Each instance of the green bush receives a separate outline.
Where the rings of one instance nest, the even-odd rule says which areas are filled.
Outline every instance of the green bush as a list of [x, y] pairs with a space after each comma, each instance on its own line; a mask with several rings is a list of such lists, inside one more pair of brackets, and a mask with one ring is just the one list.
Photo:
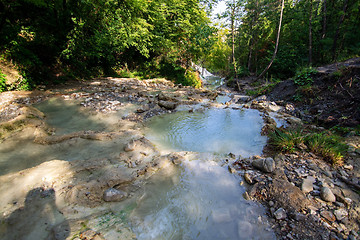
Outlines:
[[173, 81], [178, 84], [181, 84], [187, 86], [191, 86], [197, 88], [201, 87], [201, 80], [197, 74], [191, 70], [190, 69], [186, 70], [186, 69], [174, 63], [170, 63], [164, 60], [162, 61], [161, 61], [158, 67], [160, 76]]
[[347, 152], [347, 145], [343, 143], [340, 137], [329, 132], [321, 133], [313, 133], [315, 132], [306, 133], [301, 130], [291, 130], [277, 129], [270, 135], [269, 144], [282, 152], [288, 153], [292, 153], [304, 148], [304, 144], [308, 150], [323, 157], [327, 161], [335, 165], [341, 165], [342, 163], [344, 154]]
[[320, 155], [325, 158], [324, 159], [329, 161], [333, 164], [338, 164], [338, 165], [342, 164], [343, 156], [343, 155], [347, 150], [347, 145], [342, 143], [341, 139], [337, 136], [332, 134], [326, 133], [314, 133], [316, 134], [311, 134], [309, 135], [305, 138], [305, 142], [309, 149], [310, 150], [315, 153]]
[[270, 135], [270, 144], [274, 147], [282, 152], [291, 153], [295, 152], [297, 150], [297, 146], [304, 143], [304, 136], [302, 131], [300, 130], [287, 130], [277, 129], [271, 134]]
[[310, 67], [311, 68], [304, 68], [298, 71], [297, 72], [293, 79], [294, 83], [299, 86], [311, 85], [313, 82], [313, 77], [312, 79], [313, 74], [317, 73], [318, 72], [314, 69]]
[[246, 93], [247, 95], [254, 96], [258, 96], [266, 94], [272, 90], [277, 84], [279, 82], [275, 82], [262, 86], [260, 86], [253, 90], [247, 90]]
[[0, 92], [3, 92], [8, 90], [7, 88], [6, 79], [6, 75], [2, 73], [1, 68], [0, 71]]
[[198, 74], [197, 73], [190, 70], [189, 70], [185, 72], [184, 81], [185, 85], [194, 87], [195, 88], [201, 88], [202, 84], [201, 80]]

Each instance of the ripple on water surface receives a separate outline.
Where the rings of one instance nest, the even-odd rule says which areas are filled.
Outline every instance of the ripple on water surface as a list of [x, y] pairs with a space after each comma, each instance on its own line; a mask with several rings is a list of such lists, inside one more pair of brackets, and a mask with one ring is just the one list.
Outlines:
[[220, 166], [214, 161], [193, 160], [183, 162], [182, 168], [174, 168], [172, 173], [169, 169], [160, 171], [158, 174], [154, 175], [147, 186], [145, 195], [138, 204], [138, 206], [131, 215], [133, 229], [137, 234], [138, 240], [153, 239], [175, 240], [180, 239], [275, 239], [275, 235], [269, 228], [263, 209], [253, 202], [245, 200], [241, 197], [245, 190], [245, 188], [239, 185], [237, 177], [228, 173], [227, 169]]
[[261, 135], [261, 129], [263, 125], [263, 120], [259, 111], [250, 109], [245, 110], [219, 109], [215, 108], [193, 113], [183, 111], [181, 112], [154, 117], [147, 122], [147, 128], [146, 137], [152, 141], [162, 149], [173, 151], [190, 151], [220, 153], [227, 153], [231, 152], [235, 154], [239, 154], [245, 157], [257, 154], [261, 154], [262, 150], [266, 143], [266, 137]]

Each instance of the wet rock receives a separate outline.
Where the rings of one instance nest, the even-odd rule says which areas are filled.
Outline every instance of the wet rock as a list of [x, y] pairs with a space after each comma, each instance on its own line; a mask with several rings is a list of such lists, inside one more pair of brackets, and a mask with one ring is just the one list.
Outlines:
[[330, 211], [323, 210], [325, 211], [321, 211], [320, 214], [320, 215], [328, 221], [333, 222], [337, 219], [335, 218], [334, 214]]
[[168, 101], [165, 101], [161, 100], [161, 102], [160, 100], [158, 104], [161, 108], [162, 107], [168, 110], [173, 110], [177, 107], [177, 103]]
[[269, 157], [270, 158], [262, 159], [257, 159], [252, 162], [252, 166], [264, 172], [269, 173], [273, 172], [275, 169], [275, 163], [273, 159]]
[[269, 110], [275, 112], [277, 112], [281, 110], [283, 108], [280, 106], [276, 105], [276, 103], [274, 102], [270, 102], [270, 103], [268, 107]]
[[236, 173], [236, 169], [229, 165], [228, 168], [229, 172], [233, 174]]
[[249, 201], [253, 199], [251, 198], [248, 192], [245, 192], [243, 195], [244, 199]]
[[125, 192], [117, 189], [111, 188], [109, 188], [104, 192], [103, 197], [104, 201], [109, 202], [115, 202], [123, 200], [128, 194]]
[[251, 98], [249, 96], [245, 95], [234, 95], [233, 97], [233, 101], [236, 103], [243, 103], [249, 101]]
[[278, 220], [282, 220], [286, 218], [287, 216], [286, 211], [282, 208], [280, 208], [274, 212], [274, 217]]
[[184, 161], [184, 157], [180, 155], [176, 154], [172, 154], [171, 153], [170, 158], [173, 164], [177, 165], [182, 164], [180, 163]]
[[305, 193], [307, 193], [313, 191], [314, 187], [313, 189], [313, 183], [315, 182], [315, 178], [311, 176], [308, 176], [307, 178], [303, 180], [301, 187], [301, 190]]
[[135, 111], [138, 113], [143, 113], [150, 110], [150, 106], [147, 104], [140, 107], [140, 108]]
[[340, 221], [344, 219], [344, 218], [348, 216], [348, 212], [344, 209], [338, 209], [334, 211], [334, 215], [335, 215], [337, 220]]
[[124, 148], [125, 153], [126, 152], [129, 152], [134, 151], [136, 147], [136, 142], [134, 141], [130, 141], [132, 142], [127, 143]]
[[336, 201], [336, 197], [335, 196], [332, 192], [328, 187], [323, 187], [321, 190], [320, 195], [321, 199], [328, 202], [334, 202]]
[[244, 177], [245, 181], [249, 184], [253, 184], [253, 177], [247, 172], [245, 172]]

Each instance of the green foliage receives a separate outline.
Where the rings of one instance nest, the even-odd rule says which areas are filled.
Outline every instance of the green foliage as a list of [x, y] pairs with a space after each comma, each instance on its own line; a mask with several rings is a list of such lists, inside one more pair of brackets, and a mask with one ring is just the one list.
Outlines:
[[331, 74], [335, 79], [341, 79], [339, 78], [343, 75], [342, 70], [340, 70], [340, 69], [336, 71]]
[[333, 133], [341, 136], [354, 135], [360, 136], [360, 125], [357, 126], [353, 128], [349, 127], [335, 126], [330, 129], [331, 133], [332, 131]]
[[[315, 4], [310, 1], [285, 1], [285, 6], [280, 37], [280, 45], [275, 60], [268, 72], [273, 75], [282, 79], [286, 79], [295, 75], [298, 68], [308, 66], [317, 66], [331, 63], [337, 60], [346, 60], [360, 55], [360, 44], [358, 40], [360, 37], [359, 1], [333, 1], [325, 8], [326, 1], [319, 1]], [[229, 24], [231, 20], [235, 20], [237, 26], [235, 38], [235, 58], [238, 66], [243, 65], [252, 73], [257, 74], [267, 66], [274, 52], [276, 36], [278, 27], [281, 1], [269, 0], [249, 0], [243, 1], [237, 0], [233, 1], [228, 0], [227, 16], [224, 16], [231, 19], [226, 22]], [[233, 5], [242, 5], [242, 9], [233, 15], [231, 12]], [[312, 38], [309, 40], [309, 22], [311, 18]], [[227, 40], [228, 46], [232, 46], [232, 37], [229, 33]], [[312, 55], [309, 59], [310, 45], [311, 40]], [[339, 24], [339, 20], [344, 16], [344, 21]], [[344, 4], [346, 4], [346, 12], [344, 12]], [[229, 59], [232, 53], [228, 53]], [[232, 64], [229, 60], [228, 65]]]
[[210, 47], [209, 52], [205, 57], [205, 66], [210, 72], [214, 72], [218, 73], [222, 75], [227, 75], [229, 72], [229, 57], [231, 53], [231, 49], [230, 47], [225, 40], [226, 40], [226, 36], [229, 32], [226, 30], [219, 30], [215, 36], [216, 42]]
[[296, 151], [298, 149], [297, 146], [304, 143], [304, 135], [302, 131], [300, 130], [285, 130], [277, 129], [272, 133], [270, 135], [270, 144], [282, 152], [288, 153], [292, 153]]
[[247, 89], [246, 94], [252, 96], [257, 96], [264, 95], [271, 91], [277, 84], [278, 83], [276, 80], [275, 82], [266, 84], [262, 86], [260, 86], [256, 88], [254, 89], [256, 90], [248, 90]]
[[269, 141], [270, 145], [282, 152], [291, 153], [304, 149], [304, 146], [309, 150], [318, 155], [322, 156], [325, 160], [330, 162], [335, 165], [341, 165], [344, 155], [347, 151], [347, 145], [343, 143], [341, 138], [337, 135], [331, 134], [331, 132], [324, 132], [320, 133], [312, 132], [305, 133], [304, 131], [300, 130], [292, 130], [276, 129], [274, 133], [270, 134], [270, 139]]
[[311, 68], [304, 68], [298, 71], [297, 72], [293, 79], [294, 83], [299, 86], [303, 86], [310, 85], [313, 83], [313, 77], [312, 79], [313, 74], [317, 73], [317, 71], [315, 69]]
[[6, 75], [2, 73], [1, 68], [0, 70], [0, 92], [2, 92], [7, 91], [6, 76]]
[[[13, 60], [26, 74], [26, 79], [31, 79], [36, 84], [40, 83], [59, 82], [73, 77], [84, 78], [105, 75], [114, 75], [114, 68], [123, 75], [131, 77], [148, 72], [152, 73], [152, 69], [144, 69], [145, 65], [155, 59], [165, 58], [169, 63], [174, 64], [184, 69], [189, 69], [192, 63], [208, 55], [210, 49], [215, 40], [212, 36], [216, 29], [211, 26], [204, 10], [197, 0], [152, 1], [144, 0], [98, 0], [68, 1], [56, 0], [48, 2], [41, 0], [11, 1], [6, 0], [5, 4], [0, 3], [0, 8], [4, 8], [6, 14], [0, 13], [0, 51], [5, 53], [7, 58]], [[185, 70], [182, 75], [189, 84], [196, 85], [192, 74], [185, 76]], [[28, 88], [23, 80], [18, 88]], [[129, 68], [124, 71], [118, 71], [123, 68], [127, 63]], [[137, 73], [137, 65], [141, 65], [141, 72]]]
[[301, 102], [303, 98], [302, 94], [300, 93], [296, 93], [292, 98], [293, 101], [297, 102]]
[[31, 90], [33, 88], [33, 84], [32, 84], [31, 80], [23, 76], [21, 76], [17, 81], [11, 84], [8, 88], [8, 90], [25, 91]]
[[187, 86], [192, 86], [196, 88], [198, 88], [202, 85], [200, 77], [194, 72], [190, 69], [187, 70], [184, 68], [175, 64], [167, 62], [168, 61], [163, 60], [158, 66], [160, 76], [173, 81], [178, 84], [181, 84]]
[[332, 134], [326, 133], [313, 133], [315, 134], [308, 135], [306, 138], [305, 142], [309, 149], [310, 150], [315, 153], [320, 155], [326, 160], [327, 160], [333, 164], [340, 165], [342, 164], [343, 156], [344, 152], [345, 154], [347, 150], [347, 145], [342, 143], [340, 138], [337, 136]]
[[194, 72], [190, 70], [187, 70], [185, 74], [183, 84], [189, 86], [193, 86], [195, 88], [201, 88], [202, 84], [202, 82], [198, 74], [199, 73]]

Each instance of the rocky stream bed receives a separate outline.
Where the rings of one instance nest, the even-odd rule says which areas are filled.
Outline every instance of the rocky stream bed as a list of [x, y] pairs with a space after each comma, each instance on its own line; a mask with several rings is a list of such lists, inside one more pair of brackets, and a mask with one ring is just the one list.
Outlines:
[[[165, 80], [145, 80], [108, 78], [90, 81], [70, 83], [59, 88], [29, 92], [6, 92], [0, 94], [1, 147], [0, 206], [1, 218], [0, 239], [136, 239], [140, 235], [135, 233], [126, 218], [134, 209], [134, 204], [142, 200], [142, 190], [147, 180], [160, 172], [171, 178], [174, 167], [198, 157], [198, 153], [187, 151], [163, 152], [144, 136], [144, 122], [151, 117], [183, 110], [192, 113], [214, 108], [241, 110], [250, 108], [259, 110], [264, 121], [262, 133], [266, 134], [277, 126], [303, 125], [301, 120], [287, 113], [289, 106], [285, 104], [281, 106], [263, 96], [254, 100], [224, 87], [213, 90], [196, 89], [179, 86]], [[267, 217], [259, 217], [257, 225], [269, 226], [269, 232], [275, 232], [278, 239], [359, 239], [360, 213], [359, 181], [360, 177], [360, 137], [348, 137], [349, 153], [343, 166], [332, 166], [306, 149], [296, 154], [276, 154], [264, 152], [261, 156], [243, 156], [229, 152], [225, 155], [208, 154], [205, 158], [214, 159], [238, 178], [238, 183], [247, 190], [239, 198], [262, 203]], [[72, 112], [71, 107], [62, 115], [71, 115], [68, 121], [73, 122], [73, 131], [62, 132], [49, 124], [49, 116], [38, 109], [46, 109], [46, 101], [52, 101], [61, 106], [70, 101], [81, 108], [81, 112]], [[273, 235], [267, 233], [260, 238], [250, 224], [239, 222], [236, 226], [238, 239], [273, 239]], [[230, 210], [211, 215], [214, 221], [225, 226], [232, 216]], [[83, 114], [90, 117], [85, 127], [76, 125], [76, 117], [81, 118]], [[50, 157], [41, 156], [42, 151], [51, 151]], [[1, 157], [17, 149], [8, 159]], [[69, 160], [60, 160], [65, 151]], [[35, 150], [22, 153], [27, 146]], [[103, 125], [95, 125], [100, 119]], [[31, 160], [27, 161], [26, 154]]]

